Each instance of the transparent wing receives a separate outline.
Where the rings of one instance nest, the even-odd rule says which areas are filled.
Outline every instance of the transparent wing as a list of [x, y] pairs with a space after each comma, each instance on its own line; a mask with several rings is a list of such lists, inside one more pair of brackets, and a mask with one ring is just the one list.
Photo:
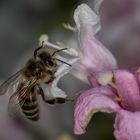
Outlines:
[[8, 107], [8, 112], [9, 116], [13, 117], [20, 111], [21, 107], [24, 103], [26, 98], [25, 99], [26, 95], [26, 92], [22, 92], [22, 96], [23, 96], [19, 101], [19, 96], [17, 92], [15, 93], [10, 97]]
[[27, 97], [28, 96], [29, 96], [31, 88], [36, 84], [36, 80], [31, 80], [33, 81], [28, 81], [24, 83], [22, 83], [22, 87], [18, 89], [17, 90], [14, 94], [10, 97], [8, 107], [8, 112], [11, 117], [14, 117], [21, 109], [21, 108], [25, 101]]
[[16, 90], [20, 83], [23, 83], [25, 80], [25, 78], [22, 73], [22, 70], [19, 71], [6, 80], [1, 86], [0, 84], [0, 95], [6, 94], [7, 95], [12, 95], [15, 91], [16, 93]]

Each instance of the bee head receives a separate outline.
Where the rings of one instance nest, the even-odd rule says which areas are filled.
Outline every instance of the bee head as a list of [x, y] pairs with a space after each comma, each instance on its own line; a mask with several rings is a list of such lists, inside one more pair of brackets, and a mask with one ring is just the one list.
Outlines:
[[52, 67], [56, 66], [56, 63], [52, 56], [48, 53], [49, 52], [44, 51], [42, 52], [41, 52], [38, 56], [43, 63], [47, 66]]
[[57, 58], [52, 57], [56, 55], [55, 54], [67, 49], [68, 48], [65, 48], [58, 50], [55, 51], [50, 55], [48, 52], [44, 51], [39, 54], [38, 55], [38, 51], [44, 47], [43, 43], [45, 42], [42, 42], [42, 46], [41, 46], [36, 49], [35, 48], [34, 55], [35, 60], [37, 56], [38, 56], [43, 63], [44, 64], [49, 67], [56, 67], [57, 65], [56, 61], [58, 61], [67, 65], [71, 67], [71, 65], [64, 61]]

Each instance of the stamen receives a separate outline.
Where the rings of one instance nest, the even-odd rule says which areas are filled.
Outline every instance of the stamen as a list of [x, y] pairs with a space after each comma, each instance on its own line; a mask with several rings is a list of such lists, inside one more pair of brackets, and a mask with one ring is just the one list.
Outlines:
[[69, 23], [64, 23], [62, 24], [64, 28], [73, 32], [76, 32], [77, 31], [76, 27], [71, 26]]

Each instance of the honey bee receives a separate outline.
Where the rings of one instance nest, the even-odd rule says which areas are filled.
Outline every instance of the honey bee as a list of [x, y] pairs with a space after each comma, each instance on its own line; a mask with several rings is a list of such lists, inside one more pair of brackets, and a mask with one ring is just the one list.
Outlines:
[[57, 61], [59, 61], [68, 65], [71, 66], [71, 65], [61, 60], [54, 57], [57, 53], [66, 49], [66, 48], [54, 51], [51, 55], [48, 51], [42, 51], [41, 53], [37, 53], [42, 49], [43, 45], [42, 41], [42, 46], [38, 47], [34, 52], [33, 58], [29, 59], [23, 68], [16, 73], [3, 83], [0, 87], [0, 95], [7, 94], [5, 95], [10, 95], [8, 107], [8, 111], [10, 116], [12, 116], [16, 114], [19, 110], [22, 110], [23, 114], [29, 119], [33, 121], [35, 121], [39, 120], [39, 114], [40, 114], [39, 110], [39, 106], [37, 96], [41, 95], [43, 100], [47, 103], [49, 104], [53, 104], [57, 103], [59, 104], [64, 103], [69, 100], [65, 98], [57, 98], [49, 100], [46, 100], [44, 94], [43, 90], [40, 84], [43, 83], [48, 84], [52, 82], [55, 78], [55, 72], [57, 71], [58, 65]]

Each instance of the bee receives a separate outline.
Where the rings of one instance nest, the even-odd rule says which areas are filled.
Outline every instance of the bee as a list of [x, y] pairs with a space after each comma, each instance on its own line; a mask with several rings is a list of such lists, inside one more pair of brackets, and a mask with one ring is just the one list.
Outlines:
[[44, 101], [49, 104], [53, 104], [57, 103], [59, 104], [64, 103], [69, 100], [65, 98], [58, 98], [46, 100], [44, 94], [43, 90], [41, 86], [42, 83], [48, 84], [52, 82], [55, 78], [55, 72], [57, 71], [58, 65], [57, 61], [59, 61], [68, 65], [71, 66], [71, 65], [61, 60], [54, 57], [57, 53], [66, 49], [66, 48], [54, 51], [53, 51], [52, 55], [51, 53], [46, 51], [41, 51], [43, 52], [39, 53], [39, 50], [41, 50], [43, 46], [43, 42], [42, 41], [42, 46], [38, 47], [34, 52], [33, 58], [29, 59], [23, 68], [16, 73], [3, 83], [0, 87], [0, 95], [7, 94], [5, 95], [10, 95], [8, 106], [8, 111], [10, 116], [14, 116], [19, 110], [22, 110], [23, 114], [30, 120], [35, 121], [39, 120], [39, 116], [40, 112], [39, 109], [39, 105], [37, 96], [41, 94], [43, 101]]

